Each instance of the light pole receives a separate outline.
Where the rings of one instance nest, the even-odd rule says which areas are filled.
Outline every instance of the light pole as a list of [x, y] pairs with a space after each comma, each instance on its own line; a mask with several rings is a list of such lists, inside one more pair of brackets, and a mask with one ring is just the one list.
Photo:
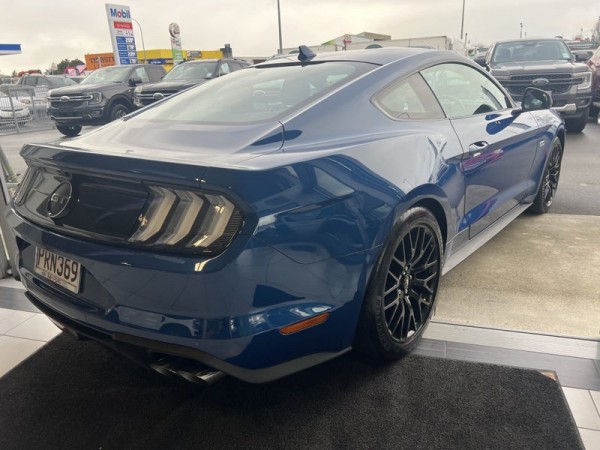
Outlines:
[[282, 54], [282, 40], [281, 21], [280, 6], [280, 2], [281, 1], [277, 0], [277, 4], [278, 24], [279, 44], [278, 54]]
[[463, 38], [464, 26], [465, 8], [465, 1], [467, 0], [463, 0], [462, 12], [461, 25], [461, 41]]
[[520, 23], [520, 40], [523, 36], [523, 23]]
[[146, 52], [142, 28], [140, 24], [137, 20], [132, 18], [131, 20], [135, 22], [138, 26], [140, 30], [141, 37], [143, 50], [144, 60], [144, 64], [147, 64], [147, 61]]

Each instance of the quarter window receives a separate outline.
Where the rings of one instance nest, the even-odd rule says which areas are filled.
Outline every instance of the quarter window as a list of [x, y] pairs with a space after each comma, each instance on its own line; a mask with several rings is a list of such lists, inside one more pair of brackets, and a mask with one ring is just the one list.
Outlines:
[[448, 118], [452, 118], [469, 116], [502, 110], [510, 107], [510, 102], [499, 87], [491, 80], [477, 70], [467, 65], [452, 63], [446, 63], [425, 69], [421, 72], [425, 80], [435, 94]]
[[415, 74], [406, 79], [396, 83], [386, 88], [376, 96], [374, 101], [376, 105], [392, 118], [399, 119], [437, 119], [444, 118], [444, 113], [432, 92], [419, 73]]

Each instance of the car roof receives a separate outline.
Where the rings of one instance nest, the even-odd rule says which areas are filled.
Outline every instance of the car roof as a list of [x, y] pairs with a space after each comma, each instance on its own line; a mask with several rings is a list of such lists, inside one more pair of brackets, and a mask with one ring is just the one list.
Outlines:
[[531, 42], [532, 41], [559, 41], [563, 42], [565, 41], [561, 38], [553, 37], [528, 37], [529, 38], [503, 40], [497, 41], [496, 40], [495, 44], [506, 43]]
[[[316, 53], [314, 57], [310, 58], [310, 62], [321, 61], [349, 61], [362, 62], [383, 65], [402, 59], [420, 54], [432, 52], [430, 49], [401, 47], [386, 47], [373, 49], [351, 50], [331, 52]], [[276, 58], [257, 64], [257, 67], [284, 64], [288, 64], [291, 62], [298, 63], [298, 53], [294, 53], [287, 55], [281, 55]]]

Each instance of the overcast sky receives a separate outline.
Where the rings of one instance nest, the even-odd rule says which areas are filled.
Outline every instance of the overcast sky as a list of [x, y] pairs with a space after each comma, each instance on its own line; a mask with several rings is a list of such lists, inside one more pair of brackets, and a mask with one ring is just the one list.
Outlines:
[[[133, 18], [142, 25], [146, 49], [170, 48], [168, 27], [171, 22], [179, 23], [183, 48], [194, 50], [218, 50], [225, 43], [230, 43], [235, 56], [267, 56], [276, 53], [278, 47], [277, 0], [128, 0], [110, 2], [130, 6]], [[461, 29], [462, 0], [280, 0], [283, 42], [283, 48], [301, 44], [316, 45], [346, 33], [355, 34], [365, 31], [387, 34], [397, 38], [443, 35], [459, 38]], [[14, 70], [37, 69], [44, 70], [66, 58], [84, 60], [84, 53], [112, 52], [104, 0], [0, 0], [0, 44], [21, 43], [22, 55], [0, 56], [0, 73], [9, 74]], [[583, 28], [584, 36], [589, 36], [600, 14], [600, 0], [505, 0], [501, 2], [466, 0], [464, 29], [471, 43], [489, 43], [499, 39], [519, 38], [520, 22], [528, 36], [562, 36], [573, 39]], [[134, 24], [138, 51], [143, 48], [139, 28]]]

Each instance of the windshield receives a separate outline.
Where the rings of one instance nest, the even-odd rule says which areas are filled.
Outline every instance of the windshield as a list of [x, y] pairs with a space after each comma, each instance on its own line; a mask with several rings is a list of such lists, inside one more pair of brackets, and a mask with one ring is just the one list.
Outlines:
[[528, 41], [520, 41], [500, 43], [496, 46], [492, 59], [493, 63], [513, 62], [534, 61], [556, 61], [563, 60], [568, 61], [573, 59], [572, 55], [566, 44], [562, 41], [558, 40], [532, 40]]
[[123, 82], [127, 81], [131, 68], [126, 66], [112, 66], [110, 67], [102, 68], [96, 70], [84, 79], [80, 84], [106, 83], [113, 82]]
[[307, 64], [291, 64], [256, 67], [234, 72], [226, 77], [221, 77], [190, 90], [148, 109], [131, 120], [145, 120], [178, 121], [213, 123], [244, 123], [269, 119], [288, 113], [311, 101], [319, 98], [336, 88], [377, 67], [371, 64], [344, 61]]
[[72, 85], [77, 84], [77, 83], [69, 78], [64, 77], [60, 77], [52, 78], [47, 78], [47, 79], [51, 87], [56, 87]]
[[217, 64], [217, 62], [190, 63], [184, 63], [176, 66], [163, 78], [166, 80], [183, 80], [190, 79], [188, 80], [209, 79], [214, 77]]

